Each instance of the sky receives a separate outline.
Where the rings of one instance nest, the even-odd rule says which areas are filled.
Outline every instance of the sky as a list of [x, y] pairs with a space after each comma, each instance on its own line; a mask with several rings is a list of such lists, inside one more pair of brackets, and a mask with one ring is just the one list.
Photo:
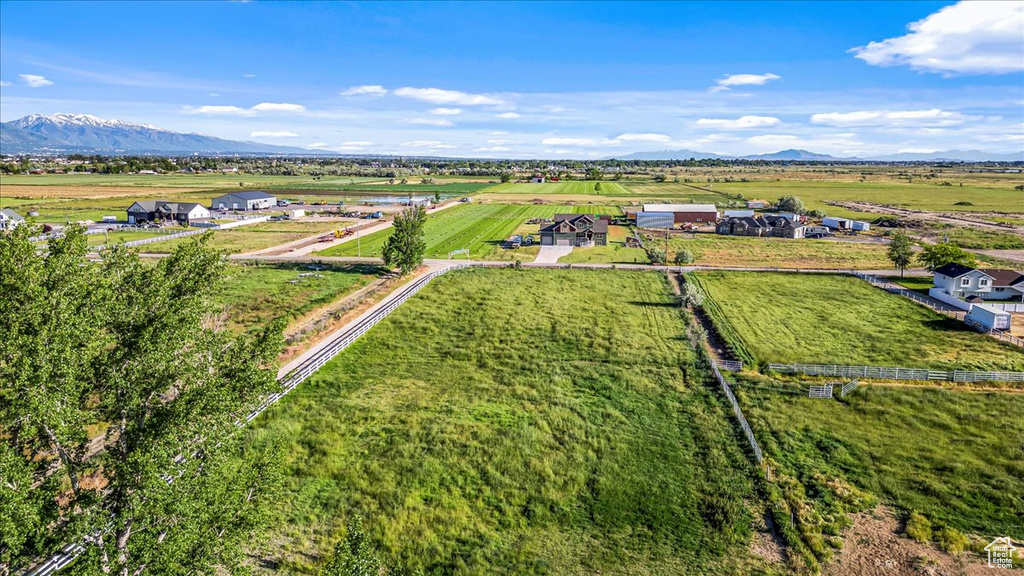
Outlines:
[[1024, 1], [974, 2], [593, 2], [589, 3], [269, 2], [29, 2], [6, 0], [0, 2], [0, 120], [7, 122], [29, 114], [78, 113], [155, 125], [170, 130], [345, 153], [526, 158], [551, 157], [597, 158], [643, 151], [687, 149], [735, 156], [796, 148], [844, 157], [952, 150], [1024, 151]]

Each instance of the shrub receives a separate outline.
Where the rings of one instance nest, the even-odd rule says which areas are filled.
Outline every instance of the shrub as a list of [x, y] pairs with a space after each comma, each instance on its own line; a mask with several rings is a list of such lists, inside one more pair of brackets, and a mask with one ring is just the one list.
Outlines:
[[958, 554], [964, 551], [968, 544], [968, 539], [964, 534], [953, 528], [949, 527], [945, 527], [933, 533], [936, 542], [942, 550], [950, 554]]
[[694, 261], [694, 257], [691, 251], [685, 249], [681, 249], [675, 254], [674, 259], [675, 264], [680, 265], [692, 263]]
[[932, 529], [931, 522], [925, 516], [915, 511], [911, 512], [906, 524], [905, 531], [906, 536], [916, 541], [924, 543], [931, 541], [932, 537]]

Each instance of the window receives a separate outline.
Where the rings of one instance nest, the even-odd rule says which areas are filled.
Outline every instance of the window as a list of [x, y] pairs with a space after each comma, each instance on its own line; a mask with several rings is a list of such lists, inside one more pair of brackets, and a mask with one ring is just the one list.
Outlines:
[[961, 280], [961, 286], [969, 286], [970, 284], [970, 278], [966, 277]]
[[989, 285], [989, 280], [984, 278], [979, 280], [979, 286], [984, 287]]

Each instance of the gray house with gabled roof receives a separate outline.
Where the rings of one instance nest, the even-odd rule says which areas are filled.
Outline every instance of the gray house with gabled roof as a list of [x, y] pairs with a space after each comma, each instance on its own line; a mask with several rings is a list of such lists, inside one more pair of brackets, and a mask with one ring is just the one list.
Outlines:
[[238, 191], [214, 198], [211, 203], [211, 208], [215, 210], [242, 210], [244, 211], [265, 209], [275, 207], [277, 203], [276, 197], [263, 191]]

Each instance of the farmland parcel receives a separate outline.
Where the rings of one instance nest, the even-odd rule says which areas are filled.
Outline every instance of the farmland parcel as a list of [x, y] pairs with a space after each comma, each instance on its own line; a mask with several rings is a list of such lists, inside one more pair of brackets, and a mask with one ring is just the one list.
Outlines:
[[832, 275], [729, 272], [694, 273], [691, 277], [704, 287], [711, 301], [704, 306], [729, 345], [743, 357], [749, 357], [758, 362], [894, 366], [920, 368], [1003, 370], [1024, 370], [1024, 351], [980, 334], [962, 323], [940, 315], [903, 297], [887, 293], [853, 277]]
[[253, 443], [281, 442], [286, 460], [288, 493], [280, 501], [274, 551], [266, 551], [290, 571], [311, 572], [309, 555], [328, 552], [351, 514], [364, 516], [375, 548], [405, 565], [444, 574], [605, 573], [656, 574], [744, 574], [753, 561], [746, 551], [754, 501], [748, 463], [731, 429], [727, 413], [694, 366], [694, 355], [683, 334], [684, 325], [663, 276], [651, 273], [472, 269], [443, 275], [258, 420], [248, 432]]

